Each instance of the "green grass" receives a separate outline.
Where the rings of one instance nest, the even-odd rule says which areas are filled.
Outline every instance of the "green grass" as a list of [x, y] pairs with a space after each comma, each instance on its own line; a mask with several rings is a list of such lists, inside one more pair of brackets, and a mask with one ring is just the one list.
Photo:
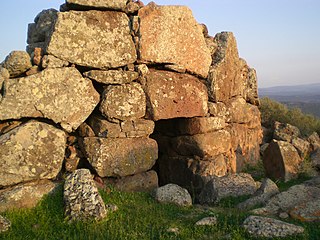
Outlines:
[[[21, 239], [25, 240], [32, 239], [55, 239], [82, 239], [86, 240], [107, 239], [128, 239], [132, 240], [137, 239], [165, 239], [195, 239], [199, 240], [204, 239], [256, 239], [250, 237], [240, 226], [249, 213], [238, 211], [233, 207], [238, 203], [244, 199], [227, 199], [223, 201], [216, 207], [205, 207], [196, 206], [184, 208], [169, 204], [162, 204], [156, 203], [150, 195], [146, 193], [122, 193], [112, 190], [109, 193], [101, 192], [104, 201], [109, 204], [115, 204], [119, 207], [118, 211], [109, 214], [105, 220], [100, 222], [86, 222], [68, 223], [64, 218], [62, 186], [53, 194], [45, 197], [36, 208], [29, 210], [10, 211], [2, 214], [12, 222], [12, 227], [8, 232], [0, 234], [0, 239]], [[320, 223], [309, 224], [296, 223], [306, 228], [306, 233], [297, 237], [287, 238], [288, 239], [316, 239], [320, 234]], [[216, 216], [218, 219], [218, 226], [194, 226], [195, 222], [207, 216]], [[179, 234], [167, 232], [169, 228], [179, 228]]]

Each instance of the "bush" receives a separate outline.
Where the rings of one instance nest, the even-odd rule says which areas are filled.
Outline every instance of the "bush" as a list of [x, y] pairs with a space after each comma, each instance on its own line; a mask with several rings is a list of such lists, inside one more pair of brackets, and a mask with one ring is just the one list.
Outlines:
[[269, 98], [265, 97], [259, 100], [261, 100], [260, 110], [261, 112], [262, 125], [268, 127], [272, 127], [274, 122], [278, 121], [282, 123], [288, 123], [295, 126], [299, 128], [302, 135], [307, 136], [314, 132], [318, 132], [320, 135], [320, 119], [314, 116], [309, 114], [305, 114], [298, 108], [294, 108], [290, 109], [285, 105]]

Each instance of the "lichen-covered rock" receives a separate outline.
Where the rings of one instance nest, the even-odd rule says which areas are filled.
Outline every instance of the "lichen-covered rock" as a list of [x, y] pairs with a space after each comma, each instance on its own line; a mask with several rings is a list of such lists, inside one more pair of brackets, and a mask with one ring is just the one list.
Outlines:
[[102, 94], [102, 100], [99, 108], [101, 112], [108, 120], [112, 121], [125, 120], [129, 120], [138, 119], [144, 117], [146, 112], [146, 97], [144, 92], [140, 84], [136, 83], [132, 83], [128, 84], [118, 85], [112, 86], [108, 86], [106, 90]]
[[225, 130], [221, 130], [203, 134], [199, 134], [191, 136], [185, 135], [187, 136], [180, 136], [173, 138], [171, 142], [172, 146], [179, 155], [186, 156], [198, 156], [201, 158], [209, 158], [214, 157], [222, 153], [227, 153], [231, 148], [231, 137], [229, 132]]
[[273, 134], [274, 139], [291, 143], [291, 142], [294, 138], [298, 138], [300, 134], [300, 132], [298, 128], [292, 125], [285, 123], [275, 122], [274, 125], [274, 136]]
[[85, 76], [91, 79], [104, 84], [121, 84], [130, 83], [135, 80], [138, 79], [139, 75], [138, 73], [133, 71], [113, 70], [104, 71], [102, 70], [90, 70], [92, 71], [85, 72], [84, 75]]
[[[10, 74], [8, 70], [5, 68], [1, 67], [1, 64], [0, 67], [0, 88], [1, 90], [4, 80], [6, 80], [10, 78]], [[2, 95], [1, 97], [2, 93], [0, 96], [0, 101], [2, 97]]]
[[259, 187], [259, 184], [255, 182], [251, 175], [244, 173], [238, 174], [232, 174], [221, 177], [213, 177], [205, 186], [199, 196], [199, 200], [201, 204], [213, 204], [219, 202], [223, 198], [231, 196], [236, 197], [246, 195], [250, 195], [254, 194]]
[[289, 213], [293, 209], [298, 206], [305, 203], [314, 201], [320, 198], [320, 186], [318, 182], [318, 186], [315, 184], [317, 180], [316, 178], [308, 182], [308, 181], [302, 184], [292, 186], [286, 191], [280, 193], [272, 197], [263, 208], [256, 209], [252, 211], [256, 214], [267, 215], [275, 215], [279, 213], [284, 212]]
[[152, 134], [154, 129], [155, 124], [152, 120], [139, 119], [133, 120], [123, 121], [119, 123], [114, 123], [109, 121], [103, 117], [97, 115], [93, 115], [88, 119], [88, 123], [91, 127], [97, 137], [116, 138], [123, 138], [128, 137], [126, 138], [137, 137], [147, 137]]
[[263, 217], [257, 216], [250, 216], [244, 221], [243, 226], [249, 233], [256, 237], [265, 237], [269, 238], [284, 237], [300, 234], [304, 232], [304, 228], [303, 227], [292, 224], [287, 223], [282, 221], [270, 218]]
[[285, 181], [289, 181], [291, 179], [296, 177], [298, 173], [300, 165], [302, 161], [296, 149], [288, 142], [282, 141], [273, 140], [269, 145], [265, 151], [263, 157], [263, 162], [264, 166], [267, 176], [276, 179], [281, 179]]
[[196, 117], [192, 118], [183, 118], [176, 120], [178, 121], [177, 126], [178, 135], [193, 135], [205, 133], [212, 132], [219, 130], [224, 129], [227, 125], [224, 119], [220, 117]]
[[0, 104], [0, 120], [13, 119], [17, 119], [25, 117], [41, 117], [50, 119], [59, 124], [65, 129], [70, 132], [78, 128], [92, 112], [99, 101], [99, 95], [94, 88], [90, 80], [82, 78], [81, 74], [74, 68], [60, 68], [58, 69], [47, 69], [37, 74], [23, 78], [16, 79], [12, 79], [6, 82], [4, 89], [5, 94], [3, 94]]
[[203, 77], [207, 77], [210, 65], [212, 60], [210, 52], [207, 46], [201, 30], [194, 18], [190, 9], [184, 6], [158, 6], [153, 3], [151, 3], [140, 9], [138, 15], [140, 18], [140, 59], [145, 62], [150, 63], [167, 63], [182, 66], [187, 69], [187, 71], [194, 73]]
[[67, 177], [64, 186], [64, 191], [65, 213], [66, 217], [71, 221], [88, 220], [94, 219], [95, 220], [100, 220], [106, 217], [107, 213], [105, 205], [103, 201], [93, 180], [93, 177], [88, 169], [78, 169]]
[[109, 11], [93, 11], [74, 11], [59, 13], [48, 44], [47, 53], [55, 56], [61, 59], [78, 65], [101, 69], [104, 69], [120, 67], [136, 61], [136, 50], [130, 33], [129, 24], [129, 20], [125, 13]]
[[200, 220], [195, 223], [196, 226], [208, 226], [217, 225], [218, 221], [216, 217], [206, 217]]
[[301, 159], [305, 159], [308, 155], [310, 152], [310, 143], [306, 140], [299, 138], [293, 138], [291, 142], [292, 144], [297, 150], [301, 158]]
[[258, 106], [260, 105], [260, 101], [258, 95], [258, 88], [257, 75], [256, 70], [252, 68], [248, 68], [248, 75], [247, 79], [246, 90], [245, 95], [246, 101], [254, 105]]
[[4, 217], [0, 215], [0, 233], [5, 232], [9, 230], [11, 226], [11, 222], [7, 219]]
[[34, 180], [47, 179], [52, 179], [56, 177], [62, 167], [62, 163], [64, 158], [66, 138], [64, 131], [58, 129], [48, 124], [34, 121], [31, 121], [16, 128], [1, 136], [0, 137], [0, 187], [12, 185], [22, 182]]
[[317, 132], [312, 133], [308, 138], [309, 143], [310, 142], [312, 150], [314, 151], [320, 148], [320, 138]]
[[240, 60], [239, 57], [236, 40], [232, 32], [223, 32], [216, 34], [215, 38], [214, 38], [218, 46], [218, 47], [213, 56], [213, 60], [212, 65], [209, 72], [208, 80], [209, 100], [219, 102], [224, 102], [230, 99], [235, 96], [244, 95], [245, 87], [246, 89], [247, 76], [242, 76], [241, 72], [242, 68], [246, 68], [246, 63]]
[[12, 51], [5, 59], [3, 63], [2, 62], [2, 67], [8, 70], [9, 73], [11, 78], [17, 77], [24, 73], [29, 69], [32, 67], [31, 58], [29, 54], [27, 52], [23, 51]]
[[155, 140], [148, 138], [98, 138], [84, 138], [84, 150], [89, 161], [100, 177], [122, 177], [136, 174], [150, 170], [158, 157], [158, 152], [157, 143]]
[[313, 199], [313, 200], [301, 203], [300, 205], [294, 207], [289, 213], [291, 217], [297, 220], [303, 221], [306, 222], [319, 222], [320, 220], [320, 199]]
[[47, 180], [43, 180], [41, 181], [31, 182], [18, 185], [1, 190], [0, 191], [0, 212], [2, 212], [14, 209], [31, 208], [35, 207], [45, 195], [51, 193], [57, 186], [57, 184]]
[[207, 116], [208, 108], [207, 102], [208, 102], [207, 90], [204, 84], [199, 81], [196, 77], [187, 74], [183, 74], [165, 71], [150, 70], [146, 77], [145, 91], [150, 103], [148, 106], [148, 113], [153, 120], [168, 119], [183, 117], [188, 117], [186, 118], [201, 116]]
[[49, 34], [52, 27], [57, 17], [58, 11], [54, 9], [48, 9], [42, 11], [35, 17], [34, 22], [35, 23], [30, 23], [28, 26], [28, 32], [27, 43], [29, 44], [41, 42], [45, 42], [49, 40]]
[[110, 182], [114, 187], [116, 189], [120, 191], [131, 192], [150, 192], [157, 188], [158, 188], [158, 177], [156, 172], [152, 170], [150, 171], [141, 173], [134, 175], [116, 179]]
[[153, 194], [154, 194], [155, 200], [161, 203], [171, 203], [175, 204], [179, 206], [191, 206], [192, 204], [192, 199], [190, 195], [187, 190], [175, 184], [167, 184], [167, 185], [160, 187], [155, 190]]
[[93, 9], [101, 9], [120, 10], [124, 10], [126, 6], [127, 2], [127, 0], [66, 0], [67, 5], [69, 9], [75, 9], [77, 10], [82, 9], [86, 10], [90, 8]]
[[228, 129], [230, 133], [231, 139], [232, 148], [236, 155], [236, 159], [235, 166], [232, 167], [235, 172], [241, 172], [244, 167], [248, 165], [253, 166], [257, 164], [260, 159], [260, 144], [262, 140], [262, 132], [261, 125], [259, 125], [260, 121], [261, 120], [257, 120], [258, 122], [257, 126], [253, 128], [250, 127], [251, 124], [244, 124], [234, 123], [229, 125]]
[[267, 178], [263, 180], [261, 185], [259, 189], [255, 192], [253, 196], [245, 201], [237, 205], [237, 208], [242, 209], [249, 209], [257, 205], [262, 204], [266, 204], [269, 199], [280, 192], [276, 184], [271, 180]]
[[68, 63], [70, 62], [62, 60], [52, 55], [44, 55], [42, 59], [42, 68], [59, 68], [66, 67], [70, 64]]

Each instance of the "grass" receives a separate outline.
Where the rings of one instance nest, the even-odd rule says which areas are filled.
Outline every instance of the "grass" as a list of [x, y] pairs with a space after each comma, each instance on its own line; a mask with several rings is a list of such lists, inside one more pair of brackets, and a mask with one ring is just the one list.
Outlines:
[[[187, 239], [195, 239], [199, 240], [204, 239], [231, 239], [235, 240], [248, 239], [256, 239], [251, 237], [242, 229], [241, 225], [244, 220], [250, 214], [235, 209], [234, 206], [244, 199], [235, 199], [230, 198], [223, 200], [217, 207], [206, 207], [194, 206], [185, 208], [176, 206], [171, 204], [162, 204], [156, 203], [150, 195], [146, 193], [123, 193], [113, 190], [110, 192], [101, 192], [104, 201], [109, 204], [114, 204], [118, 206], [119, 210], [113, 213], [109, 213], [107, 218], [100, 222], [81, 222], [69, 223], [64, 219], [63, 204], [63, 192], [61, 185], [54, 194], [46, 196], [38, 205], [36, 208], [29, 210], [9, 211], [2, 214], [12, 222], [12, 227], [8, 232], [0, 234], [0, 239], [21, 239], [26, 240], [30, 239], [35, 240], [56, 239], [75, 239], [79, 240], [102, 239], [120, 240], [125, 239], [133, 240], [154, 239]], [[306, 228], [306, 232], [302, 235], [285, 239], [316, 239], [320, 234], [320, 223], [308, 224], [294, 222]], [[207, 216], [216, 216], [218, 219], [218, 226], [194, 226], [195, 222]], [[180, 233], [171, 233], [167, 231], [170, 228], [178, 228]]]

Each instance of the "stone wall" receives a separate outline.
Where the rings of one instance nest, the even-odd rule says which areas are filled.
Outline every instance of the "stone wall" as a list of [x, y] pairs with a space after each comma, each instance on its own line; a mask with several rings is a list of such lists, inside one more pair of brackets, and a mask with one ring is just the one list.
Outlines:
[[78, 168], [87, 167], [97, 176], [122, 188], [127, 185], [133, 190], [149, 189], [158, 184], [157, 173], [161, 184], [171, 182], [179, 184], [197, 192], [210, 176], [222, 176], [232, 172], [238, 172], [247, 164], [255, 164], [259, 158], [259, 146], [262, 136], [257, 88], [256, 72], [239, 57], [235, 38], [231, 32], [218, 33], [215, 37], [209, 36], [205, 25], [196, 22], [189, 8], [182, 6], [161, 6], [151, 3], [145, 6], [139, 1], [116, 0], [104, 1], [66, 0], [59, 12], [52, 9], [42, 11], [28, 27], [27, 52], [12, 52], [0, 66], [0, 82], [1, 86], [0, 105], [0, 196], [14, 185], [59, 178], [61, 172], [71, 172]]

